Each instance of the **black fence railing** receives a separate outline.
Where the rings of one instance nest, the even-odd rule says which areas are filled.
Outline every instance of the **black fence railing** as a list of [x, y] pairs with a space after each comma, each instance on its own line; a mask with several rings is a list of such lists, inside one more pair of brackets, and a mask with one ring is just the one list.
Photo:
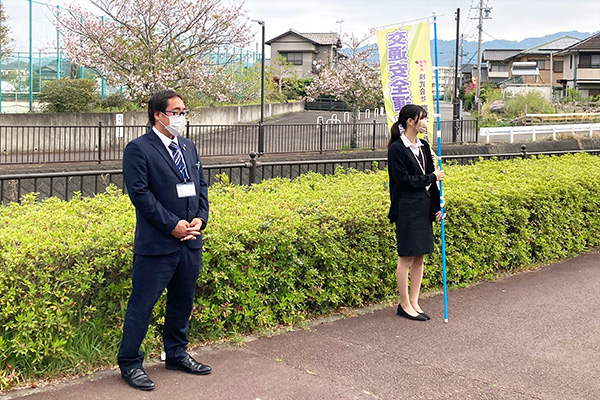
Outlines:
[[[0, 204], [19, 201], [23, 195], [33, 192], [38, 193], [38, 199], [43, 199], [54, 196], [64, 200], [72, 198], [75, 192], [80, 192], [82, 196], [90, 196], [104, 192], [111, 183], [126, 192], [121, 170], [101, 170], [97, 171], [77, 171], [71, 172], [0, 175]], [[247, 162], [230, 164], [212, 165], [204, 165], [205, 180], [211, 185], [223, 178], [222, 174], [226, 174], [230, 183], [241, 185], [248, 185], [252, 183], [279, 177], [293, 179], [309, 171], [324, 174], [333, 174], [338, 166], [345, 168], [351, 168], [363, 171], [367, 170], [382, 169], [387, 167], [387, 158], [377, 158], [333, 160], [313, 160], [278, 162], [259, 162], [253, 153]], [[527, 153], [524, 148], [521, 153], [462, 155], [442, 156], [444, 162], [454, 162], [462, 165], [475, 163], [483, 159], [495, 159], [502, 160], [527, 157], [540, 154], [551, 155], [560, 155], [584, 152], [594, 155], [600, 156], [600, 149], [544, 152], [537, 152]]]
[[[37, 199], [43, 199], [54, 196], [63, 200], [71, 199], [77, 191], [83, 196], [90, 196], [104, 192], [111, 183], [126, 193], [122, 174], [122, 170], [100, 170], [98, 171], [83, 171], [0, 175], [0, 205], [19, 201], [23, 195], [33, 192], [38, 193]], [[308, 161], [271, 162], [258, 162], [254, 156], [247, 162], [241, 163], [214, 165], [204, 165], [205, 178], [210, 186], [219, 181], [225, 173], [229, 182], [239, 185], [246, 185], [278, 177], [293, 179], [310, 171], [323, 174], [333, 174], [338, 166], [360, 170], [374, 169], [376, 164], [379, 169], [387, 167], [387, 159], [312, 160]]]
[[0, 164], [34, 164], [53, 163], [114, 161], [122, 159], [122, 154], [127, 141], [139, 136], [147, 131], [147, 126], [107, 126], [100, 123], [96, 126], [0, 126]]
[[479, 128], [477, 120], [462, 120], [441, 121], [440, 126], [442, 134], [442, 143], [477, 143], [479, 138]]
[[[245, 155], [251, 152], [274, 154], [275, 153], [287, 153], [337, 151], [351, 149], [369, 149], [374, 150], [386, 148], [389, 135], [387, 124], [373, 120], [372, 122], [352, 123], [278, 124], [263, 124], [261, 133], [261, 124], [229, 125], [188, 125], [184, 134], [196, 144], [200, 157], [215, 156]], [[147, 126], [108, 126], [100, 123], [96, 126], [0, 126], [0, 165], [15, 164], [30, 164], [121, 161], [124, 148], [129, 141], [143, 134], [148, 130]], [[441, 122], [442, 143], [461, 142], [476, 142], [478, 138], [476, 122], [468, 120]], [[430, 136], [435, 146], [437, 137], [435, 133]]]
[[34, 173], [22, 174], [0, 175], [0, 203], [3, 204], [19, 201], [23, 195], [34, 192], [38, 194], [39, 199], [54, 197], [64, 200], [70, 199], [74, 196], [74, 192], [80, 192], [82, 196], [90, 197], [106, 191], [106, 189], [111, 183], [122, 189], [124, 186], [122, 170], [104, 170], [102, 171], [77, 171], [46, 173]]
[[332, 99], [328, 98], [318, 98], [311, 102], [307, 101], [305, 103], [305, 110], [330, 111], [350, 111], [350, 109], [345, 102]]

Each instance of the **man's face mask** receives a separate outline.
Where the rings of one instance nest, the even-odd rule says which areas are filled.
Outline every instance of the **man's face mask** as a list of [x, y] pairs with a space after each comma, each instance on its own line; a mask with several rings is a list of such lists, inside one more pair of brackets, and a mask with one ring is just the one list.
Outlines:
[[184, 132], [186, 125], [186, 119], [184, 115], [178, 115], [168, 116], [162, 113], [169, 118], [169, 126], [166, 125], [160, 121], [167, 130], [167, 131], [176, 136]]

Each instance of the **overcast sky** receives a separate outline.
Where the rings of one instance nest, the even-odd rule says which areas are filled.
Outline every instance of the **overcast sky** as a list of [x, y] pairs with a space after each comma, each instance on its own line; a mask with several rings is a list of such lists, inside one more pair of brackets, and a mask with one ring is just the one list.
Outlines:
[[[340, 32], [360, 37], [366, 36], [371, 28], [397, 24], [407, 21], [428, 18], [435, 10], [438, 15], [438, 39], [452, 40], [456, 35], [455, 10], [461, 8], [461, 32], [468, 40], [477, 41], [477, 17], [479, 0], [369, 0], [246, 0], [245, 5], [250, 19], [264, 20], [266, 24], [266, 41], [287, 31], [291, 28], [303, 33], [326, 32]], [[528, 37], [538, 37], [562, 31], [596, 32], [600, 30], [600, 0], [484, 0], [484, 7], [491, 7], [490, 18], [483, 21], [483, 41], [501, 39], [518, 41]], [[17, 51], [29, 51], [29, 0], [1, 0], [7, 11]], [[46, 3], [46, 0], [35, 0], [33, 7], [33, 50], [38, 51], [56, 39], [56, 33], [51, 23], [52, 15], [46, 6], [37, 3]], [[255, 25], [256, 41], [251, 47], [254, 51], [260, 40], [260, 26]], [[53, 4], [67, 4], [68, 0], [54, 0]], [[80, 3], [90, 3], [86, 0], [76, 0]], [[235, 0], [223, 0], [224, 4]]]
[[[470, 40], [477, 41], [478, 8], [479, 0], [418, 0], [414, 1], [400, 0], [304, 0], [298, 1], [246, 0], [245, 4], [251, 19], [260, 19], [266, 21], [266, 36], [268, 40], [292, 28], [300, 32], [336, 32], [340, 31], [360, 37], [367, 35], [370, 29], [431, 16], [434, 11], [438, 14], [438, 38], [450, 40], [456, 36], [456, 24], [454, 15], [458, 7], [461, 11], [460, 33]], [[539, 37], [561, 31], [595, 32], [600, 30], [600, 0], [484, 0], [484, 6], [491, 7], [490, 18], [483, 21], [483, 41], [501, 39], [518, 41], [528, 37]]]

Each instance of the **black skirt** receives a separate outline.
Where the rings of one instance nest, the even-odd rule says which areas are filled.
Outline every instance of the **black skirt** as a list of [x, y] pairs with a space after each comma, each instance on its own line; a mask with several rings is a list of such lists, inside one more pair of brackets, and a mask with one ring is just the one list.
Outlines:
[[430, 212], [431, 206], [431, 198], [425, 195], [423, 198], [417, 199], [402, 199], [406, 209], [402, 210], [396, 221], [396, 235], [398, 256], [403, 257], [418, 256], [434, 252], [434, 242], [433, 229]]

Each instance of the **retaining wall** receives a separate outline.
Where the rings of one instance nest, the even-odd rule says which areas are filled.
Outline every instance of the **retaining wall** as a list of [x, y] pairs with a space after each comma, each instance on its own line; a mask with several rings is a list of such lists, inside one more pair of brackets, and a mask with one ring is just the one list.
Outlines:
[[[122, 149], [124, 144], [147, 131], [148, 117], [146, 111], [120, 113], [62, 113], [0, 114], [0, 150], [3, 154], [66, 151], [98, 151], [99, 122], [103, 127], [102, 149]], [[189, 118], [190, 125], [232, 125], [240, 123], [254, 123], [260, 120], [260, 105], [213, 107], [193, 110]], [[265, 104], [264, 118], [294, 112], [304, 111], [304, 102]], [[118, 114], [122, 115], [122, 121], [118, 122]]]
[[[0, 126], [97, 126], [100, 121], [104, 125], [116, 125], [116, 114], [123, 114], [123, 125], [148, 125], [147, 111], [136, 111], [134, 112], [111, 113], [0, 113]], [[197, 125], [230, 125], [240, 123], [251, 123], [260, 120], [260, 105], [212, 107], [194, 110], [190, 116], [190, 124]], [[265, 118], [286, 113], [304, 111], [304, 102], [297, 102], [265, 104]]]

